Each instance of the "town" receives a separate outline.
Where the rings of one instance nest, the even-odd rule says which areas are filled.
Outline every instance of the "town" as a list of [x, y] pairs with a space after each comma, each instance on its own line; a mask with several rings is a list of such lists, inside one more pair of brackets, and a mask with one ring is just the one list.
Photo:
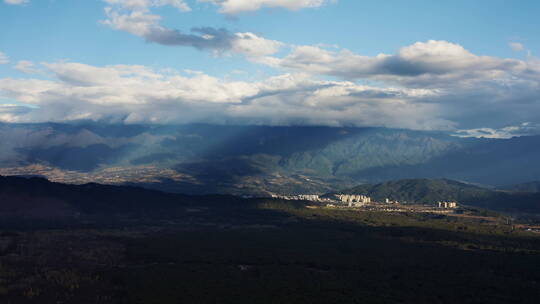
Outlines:
[[459, 213], [458, 203], [453, 201], [441, 201], [430, 204], [403, 203], [398, 201], [387, 198], [382, 202], [375, 201], [370, 197], [365, 195], [347, 194], [335, 194], [323, 195], [305, 194], [303, 195], [294, 195], [290, 196], [276, 195], [272, 195], [273, 198], [288, 200], [307, 201], [315, 203], [325, 208], [336, 208], [369, 211], [398, 212], [436, 213]]

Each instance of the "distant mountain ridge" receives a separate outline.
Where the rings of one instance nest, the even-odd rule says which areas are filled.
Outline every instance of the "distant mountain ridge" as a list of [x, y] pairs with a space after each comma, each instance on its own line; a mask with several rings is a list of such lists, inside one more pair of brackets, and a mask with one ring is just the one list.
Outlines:
[[518, 211], [535, 213], [540, 212], [540, 193], [530, 194], [503, 192], [484, 188], [473, 185], [447, 179], [406, 179], [402, 180], [390, 181], [377, 184], [366, 184], [343, 190], [338, 192], [349, 194], [360, 194], [367, 195], [378, 201], [383, 201], [387, 198], [407, 203], [435, 204], [439, 201], [456, 201], [463, 204], [482, 207], [490, 209], [512, 212]]
[[[522, 183], [540, 179], [540, 135], [507, 139], [462, 138], [439, 132], [375, 128], [286, 126], [282, 127], [258, 126], [229, 126], [198, 124], [174, 126], [144, 125], [100, 125], [91, 123], [71, 124], [49, 124], [0, 124], [0, 168], [40, 164], [63, 170], [93, 172], [112, 167], [152, 166], [174, 170], [182, 174], [189, 174], [195, 182], [191, 185], [168, 183], [166, 189], [182, 193], [192, 188], [194, 193], [227, 193], [231, 194], [278, 193], [289, 194], [309, 192], [324, 193], [334, 188], [363, 183], [377, 183], [390, 180], [420, 178], [461, 180], [471, 183], [498, 186]], [[149, 186], [162, 189], [157, 183]]]
[[390, 181], [377, 184], [370, 184], [360, 185], [353, 188], [342, 191], [347, 194], [362, 194], [367, 195], [378, 201], [383, 201], [387, 198], [404, 202], [415, 203], [434, 204], [439, 201], [467, 201], [472, 199], [485, 198], [490, 196], [495, 192], [490, 190], [475, 186], [447, 179], [406, 179], [402, 180]]

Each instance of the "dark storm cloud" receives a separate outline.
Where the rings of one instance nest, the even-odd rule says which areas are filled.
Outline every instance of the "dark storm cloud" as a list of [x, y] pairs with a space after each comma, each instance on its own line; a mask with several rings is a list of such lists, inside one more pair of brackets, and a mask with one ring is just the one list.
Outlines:
[[190, 46], [199, 49], [208, 49], [227, 50], [232, 47], [232, 42], [237, 38], [234, 34], [223, 28], [218, 29], [210, 27], [191, 28], [191, 32], [196, 34], [185, 34], [179, 30], [156, 27], [143, 36], [147, 41], [170, 46]]

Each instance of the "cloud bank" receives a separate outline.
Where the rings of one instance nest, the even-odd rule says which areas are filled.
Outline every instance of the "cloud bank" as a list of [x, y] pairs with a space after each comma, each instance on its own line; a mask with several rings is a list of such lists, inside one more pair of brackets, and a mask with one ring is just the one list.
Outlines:
[[44, 63], [44, 65], [55, 78], [50, 80], [32, 79], [2, 79], [0, 86], [0, 95], [36, 107], [31, 109], [20, 106], [6, 109], [0, 115], [1, 120], [8, 122], [66, 121], [89, 119], [99, 121], [134, 123], [187, 123], [194, 122], [281, 125], [371, 125], [420, 129], [444, 129], [452, 127], [453, 123], [437, 117], [436, 108], [429, 104], [416, 103], [415, 100], [436, 94], [428, 90], [368, 87], [347, 82], [317, 80], [303, 74], [285, 74], [256, 82], [232, 81], [219, 79], [205, 74], [183, 75], [179, 73], [161, 72], [142, 66], [131, 66], [123, 65], [99, 67], [77, 63]]
[[533, 124], [529, 122], [526, 122], [516, 126], [509, 126], [497, 129], [489, 128], [480, 128], [465, 130], [459, 130], [453, 135], [460, 137], [477, 137], [502, 139], [503, 138], [510, 138], [518, 136], [536, 135], [540, 129], [540, 125], [536, 124]]
[[[531, 127], [540, 125], [540, 63], [537, 59], [519, 60], [475, 55], [459, 45], [443, 41], [426, 41], [403, 47], [394, 55], [361, 56], [348, 51], [329, 51], [315, 46], [299, 46], [283, 57], [271, 57], [276, 68], [285, 70], [281, 75], [251, 82], [216, 78], [203, 73], [191, 74], [158, 70], [136, 65], [118, 65], [101, 67], [72, 62], [43, 63], [41, 67], [51, 75], [50, 79], [21, 79], [3, 78], [0, 83], [0, 96], [35, 107], [5, 107], [0, 114], [0, 120], [12, 122], [92, 120], [131, 123], [188, 123], [192, 122], [285, 125], [378, 126], [430, 130], [461, 130], [463, 136], [478, 134], [485, 128], [507, 132], [513, 130], [503, 128], [529, 122]], [[247, 53], [270, 48], [258, 54], [273, 53], [272, 45], [259, 47], [240, 51]], [[18, 63], [17, 68], [30, 72], [39, 68], [28, 62]], [[342, 80], [325, 80], [325, 75], [336, 76]], [[374, 82], [374, 85], [361, 85], [357, 80]], [[256, 40], [253, 36], [246, 39]]]
[[356, 54], [348, 50], [331, 51], [315, 46], [297, 46], [285, 58], [275, 58], [271, 63], [275, 66], [314, 74], [334, 76], [350, 80], [362, 79], [366, 78], [410, 86], [423, 87], [444, 87], [495, 79], [503, 80], [515, 77], [538, 80], [540, 73], [540, 67], [537, 62], [527, 62], [520, 60], [475, 55], [459, 45], [445, 41], [430, 40], [426, 42], [418, 42], [412, 45], [401, 48], [395, 55], [381, 54], [372, 57]]
[[[163, 26], [159, 15], [153, 13], [153, 8], [171, 6], [181, 12], [189, 12], [191, 8], [184, 0], [102, 0], [106, 3], [104, 24], [116, 30], [123, 31], [160, 45], [189, 47], [219, 53], [238, 54], [251, 61], [274, 68], [281, 75], [258, 81], [238, 81], [217, 78], [203, 73], [189, 74], [158, 70], [138, 65], [95, 66], [74, 62], [51, 62], [38, 65], [21, 59], [13, 68], [28, 75], [24, 78], [0, 78], [0, 96], [10, 101], [0, 109], [0, 121], [17, 122], [92, 120], [131, 123], [188, 123], [192, 122], [285, 125], [377, 126], [429, 130], [451, 130], [460, 136], [506, 137], [518, 134], [534, 134], [540, 125], [540, 61], [529, 54], [525, 60], [478, 55], [457, 44], [442, 40], [421, 41], [400, 48], [394, 54], [362, 55], [347, 49], [326, 48], [320, 45], [290, 45], [249, 32], [233, 32], [222, 28], [202, 27], [192, 28], [187, 32]], [[198, 0], [219, 6], [222, 13], [234, 14], [271, 7], [279, 7], [293, 10], [320, 6], [334, 1], [312, 0]], [[513, 42], [508, 45], [516, 52], [527, 50], [523, 44]], [[0, 64], [9, 64], [9, 58], [0, 52]], [[32, 78], [31, 74], [40, 74], [40, 78]]]

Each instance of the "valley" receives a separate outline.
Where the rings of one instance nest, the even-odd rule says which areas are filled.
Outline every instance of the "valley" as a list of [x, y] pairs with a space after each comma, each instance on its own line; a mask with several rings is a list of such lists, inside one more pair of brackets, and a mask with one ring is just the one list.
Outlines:
[[[470, 206], [463, 208], [463, 214], [414, 212], [415, 205], [403, 205], [408, 211], [394, 212], [358, 207], [331, 207], [311, 201], [274, 198], [258, 198], [244, 199], [232, 196], [189, 196], [130, 187], [93, 184], [73, 185], [54, 183], [38, 178], [0, 177], [0, 298], [3, 303], [180, 303], [251, 303], [255, 300], [260, 303], [315, 303], [342, 302], [383, 303], [403, 301], [421, 303], [489, 302], [494, 303], [533, 303], [539, 295], [540, 237], [532, 224], [508, 220], [508, 215]], [[36, 213], [36, 208], [50, 212]]]

